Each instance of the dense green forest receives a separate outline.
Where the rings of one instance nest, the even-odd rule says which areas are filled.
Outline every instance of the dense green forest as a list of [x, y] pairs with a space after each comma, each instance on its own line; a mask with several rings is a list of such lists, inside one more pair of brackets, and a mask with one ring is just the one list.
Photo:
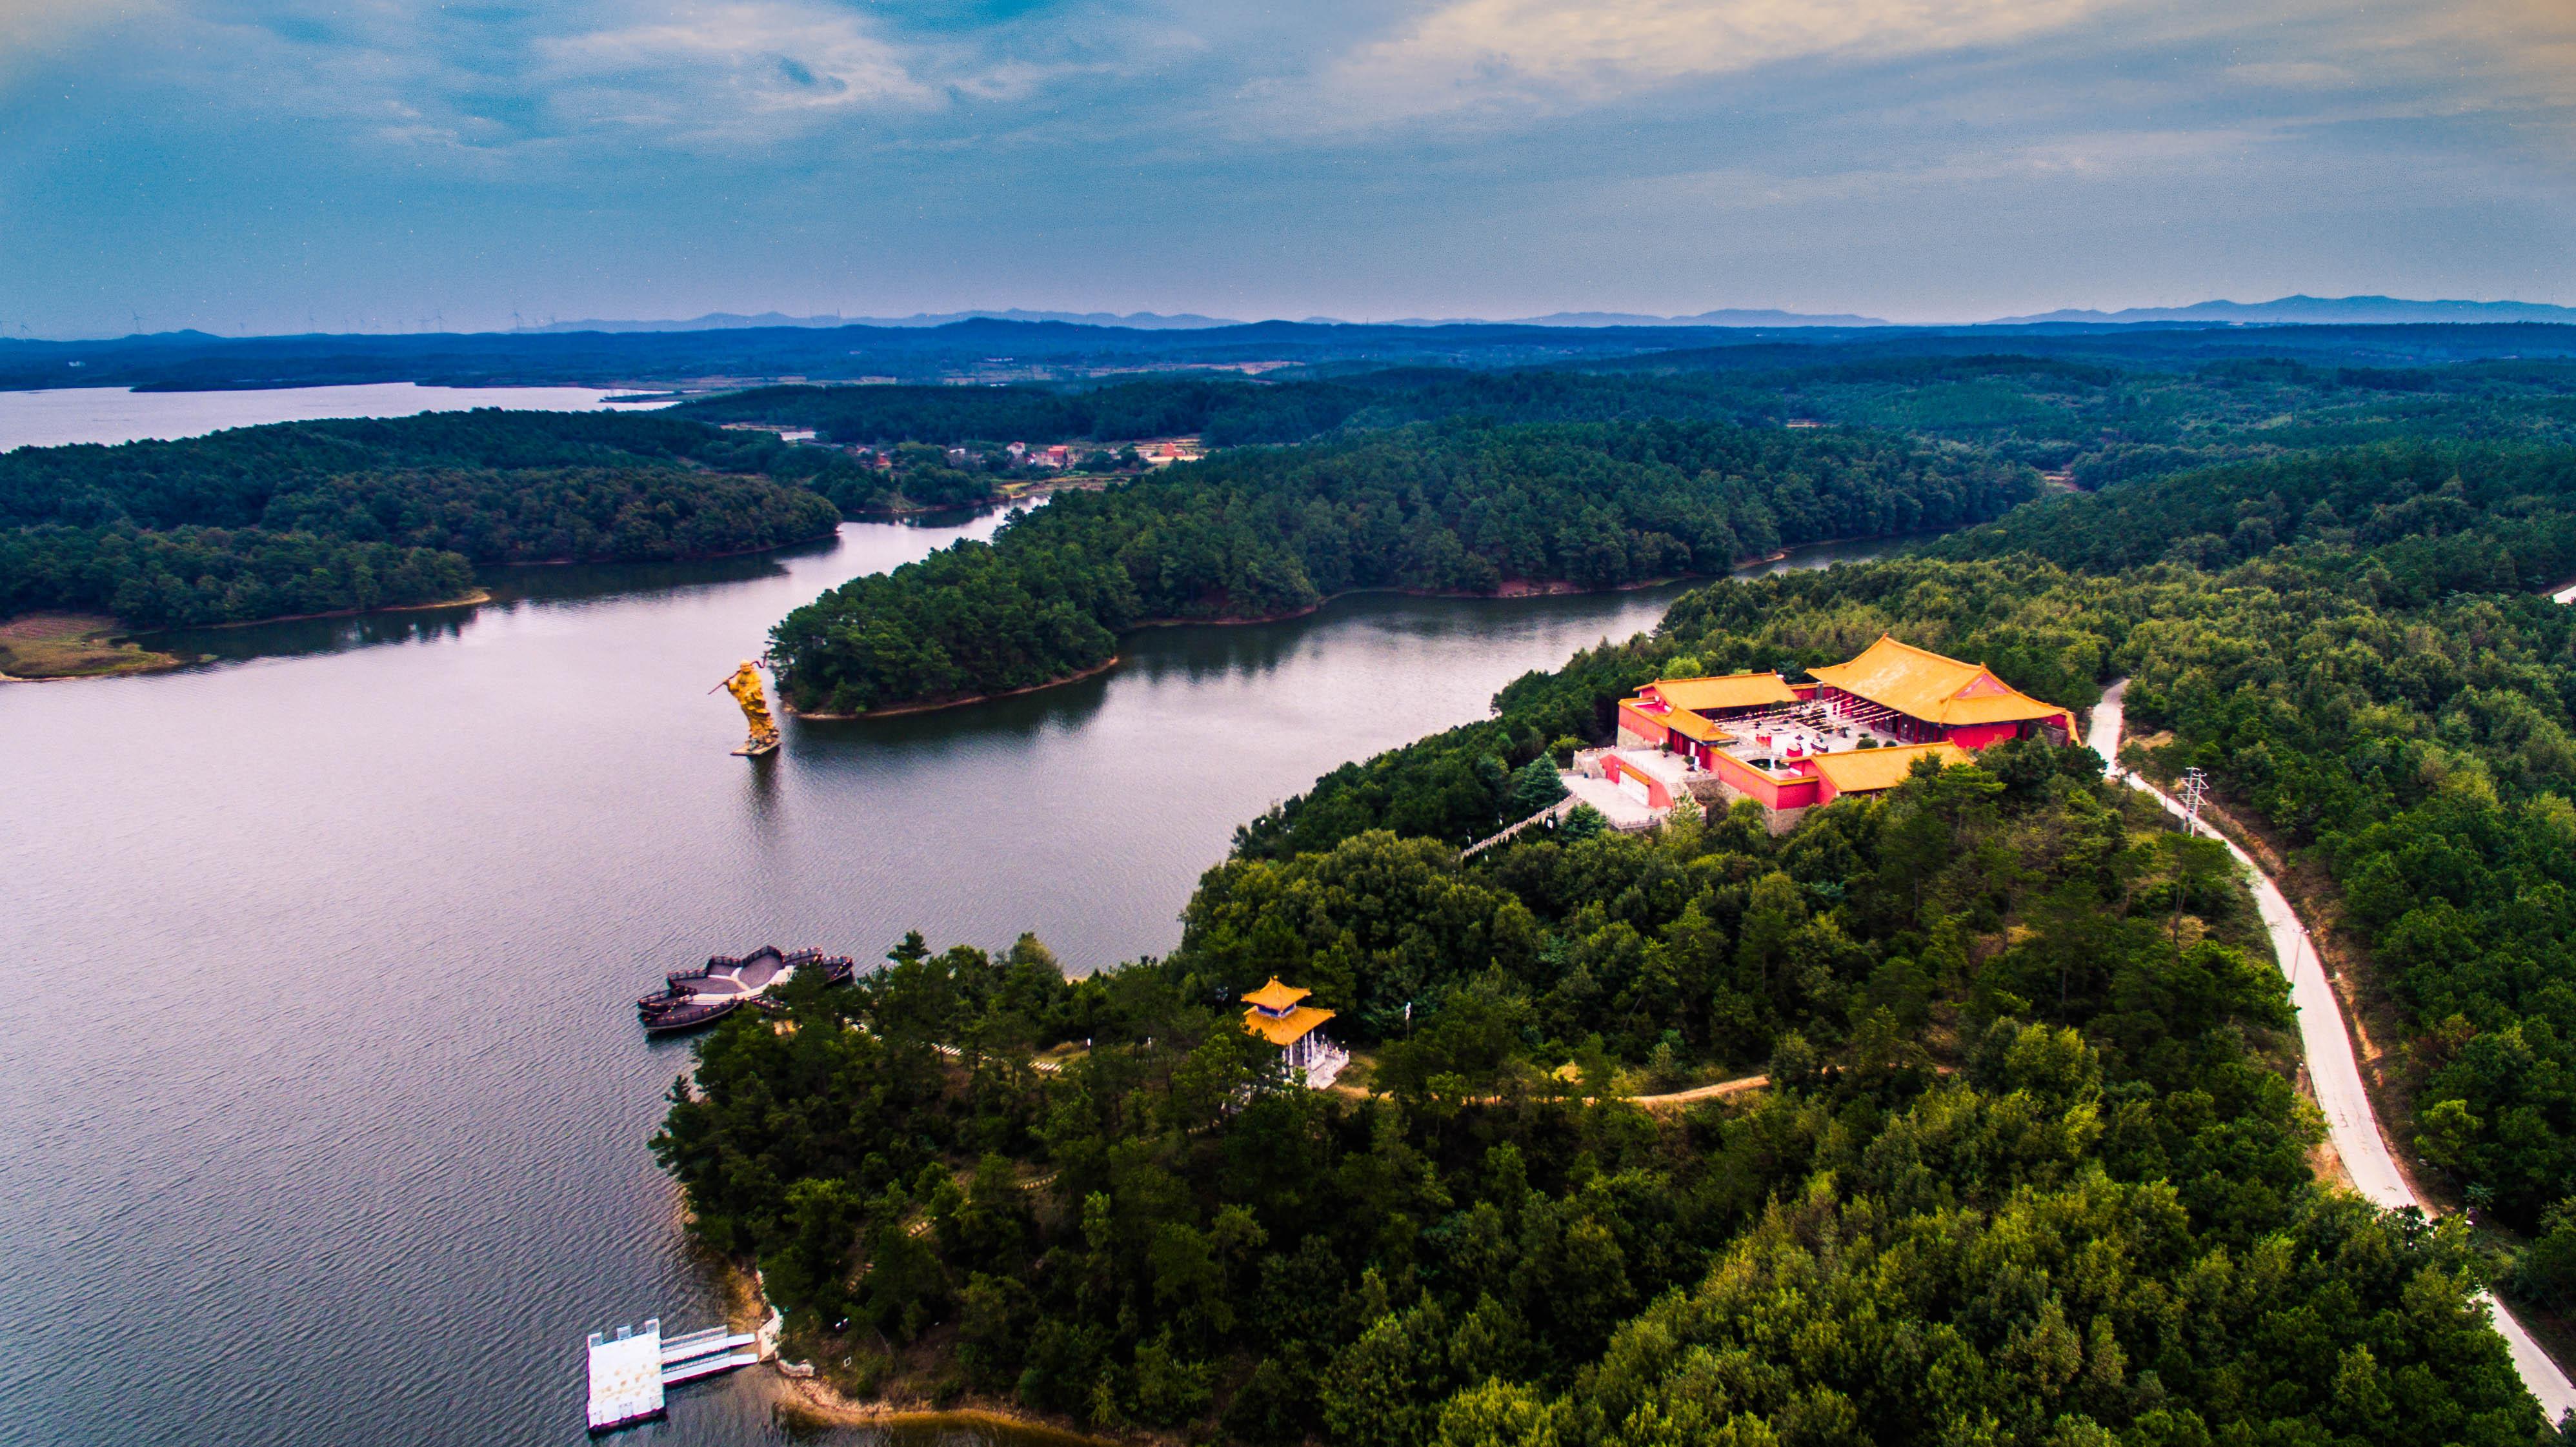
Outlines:
[[1682, 574], [1722, 572], [1739, 559], [1810, 541], [1941, 528], [1997, 516], [2034, 492], [2032, 475], [1959, 448], [1925, 448], [1875, 434], [1744, 429], [1720, 423], [1492, 427], [1463, 419], [1287, 449], [1242, 449], [1099, 492], [1069, 492], [1006, 526], [992, 543], [963, 543], [887, 574], [856, 579], [789, 615], [772, 633], [784, 693], [798, 709], [845, 713], [1034, 686], [1102, 665], [1114, 655], [1118, 633], [1146, 620], [1262, 617], [1298, 612], [1337, 592], [1376, 586], [1489, 594], [1512, 582], [1568, 582], [1596, 589]]
[[[2090, 489], [2215, 462], [2272, 460], [2328, 446], [2435, 436], [2504, 447], [2576, 436], [2576, 364], [2546, 359], [2375, 365], [2255, 357], [2189, 361], [2100, 355], [1915, 355], [1832, 361], [1837, 349], [1786, 345], [1652, 355], [1528, 369], [1358, 368], [1276, 382], [1170, 375], [1085, 387], [775, 387], [694, 401], [662, 413], [471, 413], [251, 428], [175, 442], [19, 450], [0, 456], [0, 607], [105, 610], [138, 627], [411, 603], [454, 596], [455, 566], [549, 557], [668, 558], [760, 547], [823, 530], [813, 493], [846, 515], [985, 502], [999, 493], [993, 469], [921, 444], [1077, 441], [1198, 432], [1213, 447], [1311, 442], [1327, 455], [1422, 422], [1636, 425], [1645, 419], [1767, 427], [1794, 419], [1841, 423], [1982, 449], [1992, 465], [2062, 469]], [[989, 650], [1066, 657], [1096, 653], [1100, 637], [1078, 617], [1031, 622], [1032, 635]], [[717, 428], [724, 421], [817, 426], [828, 441], [878, 449], [890, 468], [836, 447], [786, 446], [771, 433]], [[885, 644], [932, 675], [947, 641], [915, 628]], [[880, 693], [915, 664], [873, 670]]]
[[[2162, 765], [2206, 768], [2223, 791], [2325, 864], [2414, 1034], [2403, 1050], [2414, 1107], [2407, 1137], [2465, 1198], [2517, 1227], [2537, 1229], [2576, 1185], [2576, 930], [2565, 905], [2576, 867], [2576, 612], [2534, 593], [2576, 567], [2567, 543], [2576, 449], [2413, 445], [2247, 464], [2031, 505], [2004, 522], [1927, 544], [1939, 556], [1728, 584], [1681, 599], [1653, 641], [1598, 650], [1503, 690], [1493, 718], [1339, 770], [1237, 835], [1241, 855], [1284, 859], [1381, 826], [1462, 842], [1513, 816], [1505, 780], [1561, 737], [1606, 738], [1611, 700], [1686, 656], [1694, 669], [1798, 668], [1851, 656], [1884, 630], [1954, 655], [1983, 659], [2022, 688], [2073, 707], [2091, 704], [2103, 679], [2127, 674], [2133, 732], [2171, 731]], [[2576, 1250], [2564, 1288], [2576, 1305]]]
[[673, 414], [719, 422], [736, 421], [812, 427], [829, 440], [844, 445], [875, 445], [911, 441], [949, 445], [980, 441], [1055, 443], [1078, 440], [1108, 441], [1198, 435], [1211, 446], [1300, 442], [1341, 425], [1370, 401], [1373, 391], [1330, 383], [1302, 382], [1271, 384], [1171, 375], [1086, 388], [901, 386], [760, 388], [682, 403]]
[[[1632, 835], [1517, 844], [1462, 869], [1453, 849], [1376, 830], [1294, 859], [1229, 862], [1201, 884], [1176, 953], [1070, 982], [1033, 939], [998, 957], [907, 942], [857, 990], [797, 994], [785, 1022], [736, 1018], [705, 1042], [656, 1142], [712, 1247], [758, 1261], [790, 1336], [844, 1390], [998, 1399], [1092, 1428], [1156, 1427], [1230, 1441], [1383, 1444], [2444, 1442], [2524, 1447], [2543, 1426], [2470, 1296], [2480, 1269], [2460, 1230], [2380, 1215], [2313, 1182], [2305, 1156], [2319, 1129], [2288, 1080], [2285, 993], [2223, 854], [2165, 831], [2086, 754], [2027, 743], [1822, 813], [1783, 839], [1748, 812]], [[1375, 1096], [1301, 1089], [1233, 1019], [1232, 997], [1272, 973], [1314, 984], [1376, 1055]], [[1770, 1088], [1685, 1112], [1650, 1113], [1607, 1094], [1765, 1063]], [[1030, 1050], [1086, 1043], [1040, 1073]]]
[[322, 421], [240, 429], [179, 441], [21, 449], [0, 455], [0, 613], [52, 607], [108, 613], [135, 627], [238, 622], [282, 615], [429, 603], [466, 593], [474, 564], [575, 560], [670, 560], [744, 551], [827, 534], [843, 508], [884, 500], [879, 474], [844, 455], [656, 415], [477, 411], [388, 420]]
[[[2547, 1433], [2468, 1294], [2490, 1277], [2522, 1299], [2576, 1311], [2576, 612], [2539, 594], [2576, 574], [2576, 472], [2554, 367], [2432, 368], [2417, 376], [2263, 362], [2146, 378], [2059, 362], [2022, 369], [2013, 408], [1930, 394], [1988, 361], [1949, 359], [1810, 377], [1774, 398], [1904, 401], [1916, 439], [1706, 423], [1426, 424], [1239, 453], [1046, 512], [782, 624], [779, 640], [861, 661], [799, 699], [879, 706], [852, 678], [1000, 678], [1058, 657], [1105, 658], [1136, 619], [1252, 613], [1354, 586], [1488, 587], [1505, 577], [1614, 582], [1922, 510], [1960, 519], [2026, 496], [2022, 462], [2072, 469], [2080, 485], [1875, 563], [1710, 585], [1680, 599], [1658, 630], [1512, 682], [1487, 719], [1339, 769], [1241, 831], [1190, 900], [1174, 954], [1069, 981], [1033, 939], [998, 957], [907, 942], [856, 992], [800, 995], [784, 1032], [736, 1021], [709, 1038], [656, 1143], [714, 1248], [760, 1263], [792, 1336], [844, 1389], [1011, 1402], [1076, 1424], [1258, 1443], [2101, 1442], [2528, 1442]], [[2381, 1215], [2311, 1175], [2318, 1120], [2294, 1089], [2285, 991], [2224, 853], [2172, 835], [2084, 752], [2017, 742], [1770, 835], [1750, 808], [1627, 837], [1583, 823], [1459, 861], [1456, 848], [1554, 797], [1553, 760], [1611, 735], [1614, 701], [1652, 676], [1840, 662], [1883, 633], [1989, 665], [2025, 691], [2080, 709], [2124, 675], [2136, 763], [2208, 769], [2224, 801], [2322, 869], [2403, 1022], [2392, 1132], [2515, 1251], [2452, 1219]], [[1359, 1090], [1298, 1090], [1234, 1023], [1231, 1000], [1272, 974], [1314, 990], [1364, 1056]], [[1760, 1070], [1770, 1087], [1678, 1111], [1622, 1100]], [[998, 660], [948, 654], [979, 615], [1028, 619]], [[1589, 561], [1600, 509], [1632, 540]]]
[[840, 444], [1105, 441], [1197, 433], [1211, 446], [1301, 442], [1321, 435], [1468, 416], [1496, 423], [1730, 420], [1750, 427], [1809, 419], [1992, 447], [2007, 459], [2068, 471], [2083, 488], [2200, 465], [2405, 438], [2448, 437], [2499, 442], [2576, 439], [2576, 361], [2521, 359], [2388, 367], [2253, 357], [2181, 365], [2120, 358], [2003, 353], [1827, 360], [1832, 348], [1724, 349], [1502, 371], [1412, 367], [1337, 372], [1329, 377], [1260, 381], [1165, 375], [1090, 387], [771, 387], [688, 402], [674, 412], [711, 421], [811, 426]]

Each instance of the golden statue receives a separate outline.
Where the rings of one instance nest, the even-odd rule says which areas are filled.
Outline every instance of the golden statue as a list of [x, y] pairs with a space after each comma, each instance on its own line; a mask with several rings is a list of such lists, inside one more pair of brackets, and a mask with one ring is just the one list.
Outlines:
[[760, 674], [754, 660], [744, 660], [730, 677], [717, 686], [731, 693], [741, 707], [749, 726], [749, 736], [744, 745], [732, 751], [736, 756], [758, 756], [772, 753], [780, 747], [781, 736], [768, 707]]

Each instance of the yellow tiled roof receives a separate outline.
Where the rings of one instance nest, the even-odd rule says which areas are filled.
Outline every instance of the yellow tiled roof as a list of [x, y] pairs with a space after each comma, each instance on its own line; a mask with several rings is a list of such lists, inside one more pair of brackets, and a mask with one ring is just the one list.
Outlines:
[[1645, 701], [1641, 698], [1631, 698], [1623, 702], [1643, 716], [1665, 726], [1687, 738], [1706, 743], [1721, 743], [1734, 741], [1735, 736], [1699, 714], [1680, 709], [1655, 712], [1639, 707]]
[[1264, 1015], [1257, 1009], [1249, 1009], [1243, 1014], [1244, 1025], [1248, 1032], [1261, 1036], [1275, 1046], [1285, 1048], [1335, 1017], [1336, 1012], [1301, 1005], [1283, 1017], [1275, 1018]]
[[1287, 1010], [1312, 993], [1308, 990], [1286, 986], [1274, 975], [1265, 985], [1241, 998], [1243, 1002], [1276, 1012]]
[[1939, 758], [1944, 767], [1972, 762], [1970, 754], [1954, 745], [1944, 742], [1930, 744], [1847, 751], [1816, 756], [1813, 760], [1816, 771], [1841, 793], [1871, 792], [1892, 787], [1907, 779], [1915, 760], [1929, 755]]
[[1822, 682], [1917, 719], [1952, 726], [2064, 717], [2067, 710], [2017, 692], [1980, 664], [1970, 664], [1908, 645], [1884, 634], [1859, 656], [1843, 664], [1812, 667], [1809, 674]]
[[1645, 686], [1678, 711], [1797, 703], [1797, 694], [1776, 671], [1674, 679], [1659, 679]]

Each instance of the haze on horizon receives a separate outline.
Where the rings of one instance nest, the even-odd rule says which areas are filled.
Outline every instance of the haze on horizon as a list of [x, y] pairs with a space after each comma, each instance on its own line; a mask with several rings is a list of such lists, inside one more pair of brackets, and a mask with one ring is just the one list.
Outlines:
[[709, 312], [880, 315], [995, 308], [1361, 319], [1771, 307], [1929, 321], [2294, 294], [2576, 301], [2576, 9], [2560, 0], [2394, 0], [2365, 14], [2317, 0], [1441, 0], [1265, 6], [1136, 0], [659, 0], [333, 6], [310, 0], [0, 0], [0, 334], [484, 330], [555, 317], [680, 318]]

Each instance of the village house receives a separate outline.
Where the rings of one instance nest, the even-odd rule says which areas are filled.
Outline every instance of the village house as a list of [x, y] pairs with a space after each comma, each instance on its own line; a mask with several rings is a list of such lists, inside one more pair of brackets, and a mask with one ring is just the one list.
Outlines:
[[2042, 737], [2062, 746], [2074, 740], [2072, 712], [2019, 692], [1982, 665], [1953, 659], [1883, 636], [1850, 662], [1812, 668], [1810, 683], [1793, 685], [1776, 672], [1655, 680], [1618, 705], [1618, 746], [1593, 758], [1602, 780], [1621, 791], [1632, 812], [1661, 816], [1684, 791], [1757, 801], [1781, 824], [1846, 794], [1872, 794], [1903, 782], [1919, 758], [1965, 763], [1974, 751], [2014, 737]]
[[1348, 1062], [1350, 1056], [1321, 1029], [1337, 1013], [1304, 1004], [1312, 991], [1286, 986], [1274, 975], [1265, 985], [1241, 998], [1248, 1007], [1243, 1016], [1245, 1029], [1282, 1050], [1289, 1070], [1302, 1072], [1306, 1085], [1320, 1089], [1329, 1086]]

